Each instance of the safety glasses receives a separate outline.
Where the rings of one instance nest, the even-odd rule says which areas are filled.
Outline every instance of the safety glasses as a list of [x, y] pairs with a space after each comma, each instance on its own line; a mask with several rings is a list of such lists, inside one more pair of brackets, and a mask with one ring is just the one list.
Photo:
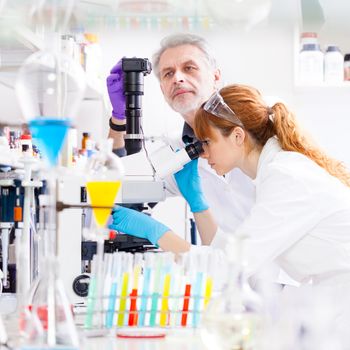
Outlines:
[[208, 101], [204, 103], [203, 108], [205, 111], [217, 117], [225, 119], [243, 128], [245, 128], [243, 124], [238, 118], [234, 112], [225, 102], [223, 98], [217, 90], [208, 100]]

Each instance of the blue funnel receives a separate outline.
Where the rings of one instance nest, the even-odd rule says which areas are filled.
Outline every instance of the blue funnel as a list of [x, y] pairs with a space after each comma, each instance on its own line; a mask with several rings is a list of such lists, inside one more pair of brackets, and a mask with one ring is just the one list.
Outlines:
[[44, 157], [48, 162], [51, 167], [57, 165], [58, 159], [59, 154], [65, 139], [65, 137], [70, 126], [70, 122], [68, 119], [48, 118], [41, 118], [39, 119], [35, 119], [29, 122], [29, 127], [33, 137], [37, 140], [38, 146]]

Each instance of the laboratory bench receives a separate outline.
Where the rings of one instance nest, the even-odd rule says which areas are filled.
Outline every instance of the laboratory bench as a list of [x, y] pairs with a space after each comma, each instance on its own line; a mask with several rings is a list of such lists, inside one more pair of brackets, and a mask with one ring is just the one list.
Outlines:
[[[83, 331], [78, 333], [81, 335], [80, 350], [181, 350], [203, 350], [207, 349], [202, 340], [200, 334], [200, 329], [182, 329], [175, 328], [165, 330], [166, 336], [159, 338], [125, 338], [117, 337], [115, 329], [103, 336], [95, 337], [88, 337], [83, 334]], [[16, 347], [18, 338], [18, 332], [15, 317], [5, 319], [5, 324], [9, 340], [9, 347], [20, 350], [20, 347]]]

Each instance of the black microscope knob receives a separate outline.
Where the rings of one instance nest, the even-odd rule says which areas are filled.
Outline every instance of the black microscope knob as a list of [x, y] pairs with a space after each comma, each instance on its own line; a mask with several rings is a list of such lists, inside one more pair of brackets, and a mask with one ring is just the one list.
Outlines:
[[72, 283], [73, 290], [78, 296], [83, 297], [87, 297], [88, 293], [89, 284], [90, 280], [90, 276], [85, 274], [81, 275], [80, 275], [74, 279], [73, 284]]

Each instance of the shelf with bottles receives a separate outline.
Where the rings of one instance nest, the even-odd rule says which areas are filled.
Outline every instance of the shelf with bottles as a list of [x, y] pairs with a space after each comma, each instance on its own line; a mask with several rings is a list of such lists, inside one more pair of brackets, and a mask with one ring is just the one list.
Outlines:
[[350, 87], [350, 53], [350, 48], [341, 44], [339, 38], [335, 38], [324, 42], [321, 34], [314, 32], [305, 32], [301, 30], [301, 26], [296, 26], [294, 37], [294, 50], [295, 54], [294, 61], [294, 85], [297, 90], [323, 89], [327, 90], [334, 89], [338, 91], [343, 89], [348, 90]]
[[[16, 81], [17, 73], [24, 61], [32, 54], [45, 48], [43, 38], [26, 27], [20, 27], [13, 33], [13, 42], [5, 44], [0, 51], [0, 85], [13, 89]], [[83, 44], [72, 41], [73, 35], [63, 35], [61, 45], [62, 53], [69, 56], [75, 61], [81, 64], [86, 74], [87, 86], [84, 100], [101, 100], [103, 93], [103, 82], [97, 69], [95, 74], [93, 63], [99, 60], [95, 58], [92, 59], [87, 56], [86, 51], [89, 52], [88, 48], [89, 44]], [[90, 47], [90, 56], [92, 51]]]

